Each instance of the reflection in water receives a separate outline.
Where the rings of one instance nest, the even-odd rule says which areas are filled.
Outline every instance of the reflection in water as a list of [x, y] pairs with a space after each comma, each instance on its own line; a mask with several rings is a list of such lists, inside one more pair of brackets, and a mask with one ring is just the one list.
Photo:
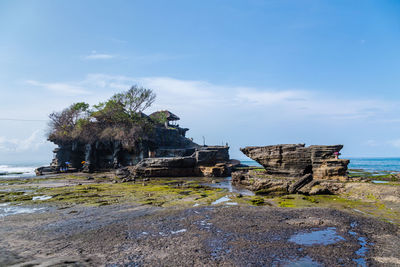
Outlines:
[[0, 218], [3, 217], [11, 215], [26, 213], [33, 213], [45, 210], [45, 208], [38, 208], [23, 206], [10, 206], [9, 203], [3, 203], [1, 204], [0, 205]]
[[307, 256], [293, 260], [289, 259], [283, 260], [277, 260], [279, 261], [271, 266], [275, 266], [296, 267], [316, 267], [323, 266], [323, 265], [315, 261], [311, 258], [308, 256]]
[[[360, 257], [352, 260], [357, 263], [357, 266], [363, 266], [361, 267], [367, 266], [366, 262], [365, 257], [368, 251], [368, 246], [367, 248], [368, 243], [366, 238], [364, 237], [358, 237], [358, 242], [360, 246], [361, 244], [361, 248], [356, 251], [355, 254]], [[349, 230], [348, 233], [353, 236], [356, 237], [359, 235], [355, 232], [351, 230]], [[355, 228], [357, 224], [354, 222], [350, 224], [351, 228]]]
[[254, 196], [255, 194], [251, 191], [244, 188], [237, 187], [232, 185], [232, 178], [230, 177], [228, 177], [218, 183], [205, 183], [201, 185], [211, 186], [210, 187], [226, 189], [230, 192], [236, 193], [248, 196]]
[[52, 196], [49, 196], [43, 195], [41, 196], [34, 196], [32, 199], [33, 201], [38, 200], [47, 200], [52, 198]]
[[224, 202], [230, 201], [230, 198], [227, 196], [223, 196], [225, 197], [222, 197], [218, 199], [211, 203], [212, 205], [216, 205]]
[[377, 184], [382, 184], [389, 183], [389, 181], [374, 180], [371, 182]]
[[328, 245], [333, 244], [337, 242], [345, 240], [345, 239], [336, 233], [336, 228], [334, 227], [330, 227], [324, 230], [315, 230], [311, 232], [307, 233], [299, 233], [291, 236], [289, 240], [291, 242], [293, 242], [300, 245], [305, 245], [309, 246], [314, 245]]

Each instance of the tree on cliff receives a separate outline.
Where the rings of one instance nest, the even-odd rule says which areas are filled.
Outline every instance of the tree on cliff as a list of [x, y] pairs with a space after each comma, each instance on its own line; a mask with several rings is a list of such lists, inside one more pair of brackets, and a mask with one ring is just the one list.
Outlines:
[[110, 99], [118, 103], [121, 103], [124, 108], [129, 115], [132, 116], [138, 112], [142, 112], [146, 109], [151, 106], [154, 101], [155, 101], [156, 95], [151, 89], [148, 89], [134, 85], [128, 91], [121, 93], [117, 93]]
[[83, 102], [79, 102], [73, 104], [60, 112], [54, 112], [49, 115], [50, 120], [49, 124], [50, 128], [50, 135], [56, 135], [53, 137], [59, 137], [66, 136], [70, 135], [74, 128], [78, 124], [78, 120], [86, 118], [89, 116], [89, 104]]
[[153, 126], [151, 120], [141, 112], [150, 107], [155, 100], [156, 96], [152, 90], [134, 85], [127, 91], [115, 94], [107, 101], [93, 106], [93, 109], [89, 109], [89, 104], [82, 102], [76, 103], [60, 112], [53, 112], [50, 116], [50, 127], [49, 140], [56, 143], [76, 140], [86, 143], [91, 143], [97, 140], [118, 140], [126, 142], [130, 144], [134, 143], [136, 140], [146, 138], [146, 136]]
[[119, 123], [119, 122], [126, 123], [130, 120], [134, 122], [138, 119], [138, 113], [142, 112], [149, 107], [150, 107], [155, 100], [156, 96], [154, 92], [150, 89], [148, 89], [134, 85], [128, 91], [120, 93], [114, 94], [108, 101], [99, 103], [98, 105], [93, 105], [96, 111], [92, 113], [93, 117], [100, 121]]

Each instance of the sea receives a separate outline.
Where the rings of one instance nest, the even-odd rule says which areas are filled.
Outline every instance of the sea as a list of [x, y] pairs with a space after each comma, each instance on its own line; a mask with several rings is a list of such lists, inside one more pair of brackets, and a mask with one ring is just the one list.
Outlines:
[[[400, 158], [349, 158], [350, 160], [349, 169], [359, 169], [364, 170], [370, 172], [400, 172]], [[43, 163], [31, 163], [9, 164], [0, 164], [0, 179], [19, 178], [32, 178], [36, 176], [34, 170], [38, 167], [43, 166], [49, 164]], [[246, 159], [247, 160], [241, 160], [241, 163], [251, 166], [256, 166], [263, 167], [255, 161]]]
[[1, 164], [0, 162], [0, 179], [19, 178], [30, 178], [35, 177], [35, 169], [41, 166], [47, 165], [49, 164], [39, 163], [31, 163], [9, 164]]

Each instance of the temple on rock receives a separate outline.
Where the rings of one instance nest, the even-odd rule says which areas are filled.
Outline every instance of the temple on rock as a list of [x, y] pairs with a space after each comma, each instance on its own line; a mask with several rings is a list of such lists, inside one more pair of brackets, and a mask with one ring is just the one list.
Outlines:
[[229, 146], [200, 146], [185, 136], [189, 128], [181, 128], [177, 122], [180, 118], [168, 110], [153, 112], [150, 116], [140, 113], [140, 117], [146, 121], [152, 127], [143, 137], [132, 143], [130, 143], [123, 139], [104, 138], [96, 140], [90, 143], [83, 142], [78, 138], [66, 142], [56, 138], [48, 138], [58, 146], [54, 151], [54, 157], [50, 167], [40, 168], [36, 171], [38, 175], [43, 174], [47, 172], [58, 171], [68, 165], [70, 170], [81, 170], [87, 172], [100, 171], [114, 168], [115, 169], [134, 165], [142, 166], [143, 171], [136, 168], [135, 174], [139, 174], [142, 176], [197, 176], [201, 175], [216, 176], [225, 176], [229, 175], [229, 169], [226, 165], [229, 161]]

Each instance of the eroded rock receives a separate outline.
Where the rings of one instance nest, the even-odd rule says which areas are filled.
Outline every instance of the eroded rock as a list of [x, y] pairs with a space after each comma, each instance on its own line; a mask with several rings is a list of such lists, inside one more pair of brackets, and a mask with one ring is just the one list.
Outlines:
[[[153, 158], [146, 158], [134, 166], [127, 167], [118, 172], [122, 172], [129, 171], [129, 174], [126, 173], [127, 176], [134, 177], [193, 177], [197, 176], [220, 177], [226, 177], [230, 175], [232, 166], [238, 163], [235, 162], [225, 161], [217, 156], [220, 152], [216, 146], [211, 150], [206, 150], [204, 154], [202, 150], [196, 151], [193, 155], [186, 157], [175, 157]], [[199, 161], [198, 155], [207, 155], [207, 161], [201, 156]], [[221, 150], [227, 151], [226, 147], [221, 147]]]
[[345, 186], [343, 182], [332, 180], [314, 180], [312, 174], [307, 174], [300, 178], [294, 177], [280, 177], [272, 176], [268, 174], [253, 170], [246, 171], [238, 171], [232, 172], [232, 184], [239, 186], [243, 186], [248, 189], [257, 193], [255, 194], [276, 196], [290, 194], [295, 194], [297, 193], [306, 195], [335, 194], [341, 193]]
[[324, 146], [316, 145], [305, 147], [305, 144], [284, 144], [282, 145], [278, 145], [254, 147], [249, 147], [241, 148], [241, 151], [247, 156], [261, 164], [269, 175], [274, 175], [280, 177], [301, 177], [306, 174], [312, 173], [314, 178], [319, 179], [324, 179], [334, 177], [345, 177], [347, 172], [347, 165], [349, 164], [349, 160], [345, 159], [338, 159], [337, 156], [344, 145], [336, 145]]

